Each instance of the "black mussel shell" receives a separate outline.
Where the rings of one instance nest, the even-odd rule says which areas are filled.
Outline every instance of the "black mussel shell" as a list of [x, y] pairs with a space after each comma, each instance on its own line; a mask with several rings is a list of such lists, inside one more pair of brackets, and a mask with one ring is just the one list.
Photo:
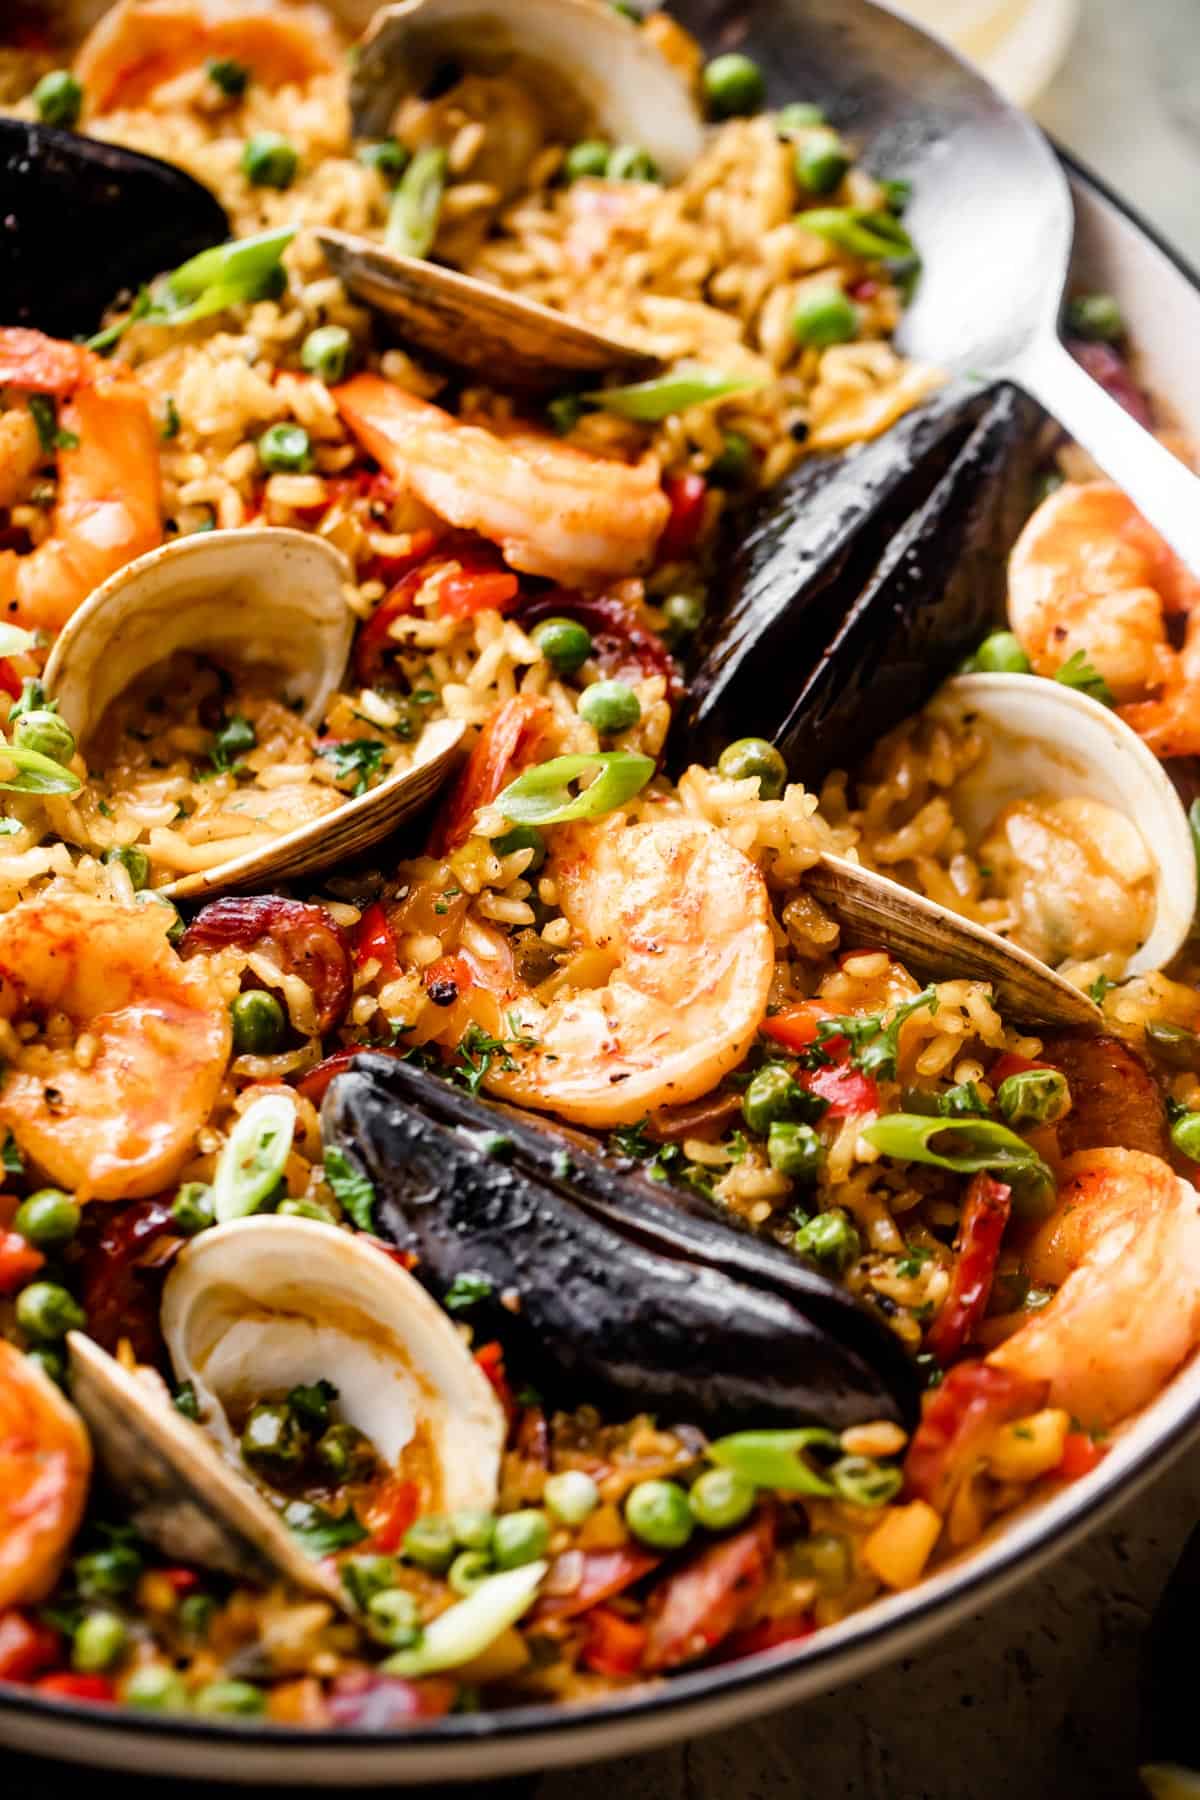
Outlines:
[[106, 307], [121, 293], [230, 236], [230, 221], [210, 190], [177, 167], [127, 149], [57, 128], [0, 118], [0, 323], [30, 326], [66, 338], [94, 331]]
[[1036, 447], [1037, 409], [1011, 387], [983, 389], [954, 384], [859, 452], [805, 461], [738, 531], [727, 598], [716, 607], [718, 621], [675, 724], [669, 750], [674, 761], [714, 762], [724, 744], [743, 736], [769, 737], [783, 752], [793, 778], [817, 785], [830, 768], [852, 764], [875, 739], [921, 706], [979, 641], [1003, 607], [1006, 556], [1028, 510]]
[[409, 1065], [366, 1054], [332, 1084], [322, 1112], [326, 1141], [340, 1147], [375, 1183], [378, 1235], [417, 1257], [416, 1274], [440, 1297], [460, 1275], [482, 1275], [502, 1299], [486, 1316], [542, 1391], [557, 1404], [606, 1403], [714, 1428], [814, 1422], [838, 1429], [876, 1417], [913, 1423], [920, 1385], [912, 1362], [887, 1328], [842, 1289], [782, 1250], [625, 1177], [593, 1152], [509, 1111], [499, 1112]]

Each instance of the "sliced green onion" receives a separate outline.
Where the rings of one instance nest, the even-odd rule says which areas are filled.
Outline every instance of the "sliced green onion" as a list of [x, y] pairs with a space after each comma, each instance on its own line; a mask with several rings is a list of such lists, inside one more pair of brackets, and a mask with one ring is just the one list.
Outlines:
[[0, 761], [13, 765], [19, 773], [11, 779], [0, 779], [0, 790], [44, 795], [55, 794], [75, 794], [82, 785], [80, 778], [60, 763], [36, 750], [0, 740]]
[[835, 1492], [833, 1485], [819, 1474], [801, 1453], [810, 1446], [817, 1445], [833, 1450], [841, 1447], [837, 1435], [820, 1427], [776, 1430], [753, 1430], [736, 1433], [710, 1443], [706, 1453], [711, 1460], [742, 1475], [757, 1487], [828, 1497]]
[[636, 384], [585, 393], [582, 398], [593, 405], [627, 419], [645, 423], [655, 423], [700, 404], [713, 401], [735, 393], [751, 391], [762, 388], [763, 378], [753, 375], [733, 376], [689, 362], [681, 362], [669, 374]]
[[877, 1507], [886, 1504], [896, 1496], [903, 1484], [903, 1473], [899, 1467], [882, 1464], [871, 1458], [860, 1456], [845, 1456], [835, 1463], [830, 1472], [833, 1483], [840, 1497], [851, 1504], [863, 1507]]
[[[509, 821], [540, 826], [601, 817], [613, 811], [637, 794], [652, 777], [655, 766], [653, 759], [635, 752], [617, 751], [562, 756], [528, 770], [501, 792], [495, 804]], [[572, 795], [571, 784], [589, 771], [597, 771], [597, 778], [586, 788]]]
[[879, 261], [897, 257], [912, 257], [915, 253], [915, 248], [907, 231], [892, 213], [858, 208], [816, 208], [796, 214], [796, 222], [805, 230], [811, 232], [849, 254], [868, 261]]
[[217, 1161], [212, 1187], [214, 1214], [219, 1223], [253, 1214], [273, 1192], [281, 1178], [291, 1150], [296, 1120], [295, 1105], [285, 1094], [267, 1094], [255, 1101], [236, 1123]]
[[233, 240], [201, 252], [143, 291], [126, 319], [87, 340], [89, 349], [108, 351], [134, 321], [147, 320], [174, 326], [188, 324], [237, 305], [279, 293], [285, 281], [280, 259], [295, 235], [296, 226], [287, 226], [249, 237]]
[[[988, 1120], [974, 1118], [946, 1119], [899, 1112], [882, 1118], [864, 1128], [862, 1135], [883, 1154], [902, 1161], [922, 1163], [960, 1173], [984, 1171], [1042, 1172], [1052, 1182], [1050, 1171], [1035, 1150], [1007, 1126]], [[935, 1140], [942, 1140], [942, 1149], [935, 1148]]]
[[384, 240], [386, 248], [395, 253], [415, 258], [428, 257], [436, 236], [449, 165], [447, 151], [432, 146], [417, 153], [397, 185], [390, 209]]
[[543, 1559], [492, 1576], [480, 1582], [468, 1596], [448, 1609], [426, 1626], [422, 1639], [415, 1647], [397, 1652], [381, 1665], [382, 1672], [411, 1678], [455, 1668], [479, 1656], [524, 1613], [533, 1600], [549, 1565]]

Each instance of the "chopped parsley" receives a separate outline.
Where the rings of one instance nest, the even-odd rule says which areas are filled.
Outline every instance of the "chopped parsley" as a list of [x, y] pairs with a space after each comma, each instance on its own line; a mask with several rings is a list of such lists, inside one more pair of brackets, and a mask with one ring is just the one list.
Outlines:
[[42, 451], [48, 455], [57, 449], [78, 449], [80, 439], [75, 433], [59, 429], [55, 404], [50, 396], [39, 394], [30, 394], [28, 402]]
[[180, 1414], [193, 1422], [198, 1422], [200, 1417], [199, 1406], [193, 1383], [187, 1380], [175, 1390], [172, 1396], [174, 1407]]
[[291, 1533], [309, 1554], [319, 1557], [359, 1543], [369, 1535], [351, 1506], [342, 1515], [334, 1515], [321, 1506], [301, 1500], [294, 1500], [284, 1509], [283, 1518]]
[[811, 1067], [831, 1062], [826, 1047], [831, 1039], [846, 1039], [850, 1046], [850, 1064], [865, 1074], [877, 1079], [894, 1079], [896, 1075], [899, 1031], [904, 1023], [919, 1010], [936, 1013], [939, 1005], [936, 988], [931, 984], [912, 1000], [896, 1007], [888, 1020], [885, 1013], [834, 1017], [820, 1021], [816, 1041], [803, 1060]]
[[18, 1176], [24, 1173], [25, 1167], [22, 1153], [13, 1134], [9, 1129], [0, 1150], [0, 1163], [7, 1174]]
[[234, 713], [215, 734], [209, 758], [216, 773], [235, 772], [238, 757], [244, 752], [256, 748], [257, 736], [253, 725], [242, 715]]
[[1054, 679], [1065, 686], [1081, 691], [1108, 707], [1115, 705], [1113, 693], [1105, 680], [1088, 659], [1084, 651], [1079, 650], [1056, 672]]
[[1098, 1006], [1102, 1006], [1108, 992], [1118, 985], [1101, 973], [1087, 990], [1089, 998]]
[[509, 1013], [508, 1024], [510, 1035], [508, 1039], [495, 1038], [474, 1022], [468, 1026], [457, 1046], [458, 1059], [449, 1071], [451, 1078], [456, 1079], [473, 1095], [477, 1095], [484, 1080], [494, 1065], [507, 1073], [517, 1068], [510, 1051], [513, 1047], [534, 1048], [537, 1042], [535, 1038], [522, 1034], [514, 1016]]
[[919, 1275], [924, 1267], [934, 1257], [934, 1252], [925, 1245], [906, 1245], [904, 1256], [895, 1265], [895, 1274], [903, 1279], [912, 1279]]
[[160, 428], [160, 434], [163, 440], [171, 440], [177, 436], [181, 428], [181, 421], [177, 406], [173, 395], [167, 395], [165, 402], [163, 423]]
[[324, 1156], [324, 1175], [328, 1186], [346, 1214], [358, 1229], [369, 1232], [374, 1230], [373, 1210], [376, 1198], [374, 1186], [367, 1176], [354, 1167], [343, 1150], [335, 1146], [328, 1146]]
[[493, 1285], [487, 1277], [475, 1272], [460, 1272], [455, 1278], [443, 1298], [443, 1304], [447, 1311], [454, 1312], [463, 1311], [491, 1297], [493, 1292]]
[[938, 1097], [938, 1115], [946, 1117], [988, 1116], [990, 1110], [974, 1082], [964, 1082], [956, 1085]]
[[318, 753], [332, 763], [336, 782], [354, 775], [356, 779], [352, 792], [352, 797], [359, 797], [367, 791], [372, 777], [380, 770], [386, 747], [380, 740], [355, 739], [318, 747]]

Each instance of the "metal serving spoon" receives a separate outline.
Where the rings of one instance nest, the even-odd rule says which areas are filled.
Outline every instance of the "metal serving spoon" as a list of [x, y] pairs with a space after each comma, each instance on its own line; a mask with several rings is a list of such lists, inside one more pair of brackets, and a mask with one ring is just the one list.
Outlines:
[[922, 255], [922, 274], [895, 341], [908, 356], [982, 382], [1009, 379], [1033, 396], [1089, 453], [1195, 572], [1200, 574], [1200, 480], [1137, 423], [1075, 362], [1057, 335], [1074, 232], [1073, 204], [1064, 172], [1043, 132], [948, 47], [874, 0], [811, 0], [782, 9], [772, 0], [678, 0], [672, 10], [708, 44], [729, 48], [749, 37], [776, 102], [812, 97], [855, 143], [872, 173], [911, 180], [914, 193], [904, 221]]

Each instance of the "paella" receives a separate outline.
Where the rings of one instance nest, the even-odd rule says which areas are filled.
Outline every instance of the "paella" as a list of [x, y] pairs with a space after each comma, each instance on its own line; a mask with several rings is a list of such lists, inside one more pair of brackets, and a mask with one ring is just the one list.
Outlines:
[[[328, 1729], [393, 1729], [458, 1712], [602, 1700], [703, 1664], [787, 1650], [947, 1563], [1036, 1499], [1089, 1475], [1200, 1340], [1200, 964], [1196, 951], [1196, 580], [1118, 490], [1011, 391], [962, 390], [891, 342], [921, 271], [903, 169], [867, 171], [814, 93], [769, 111], [762, 71], [736, 49], [707, 59], [669, 15], [589, 0], [404, 0], [375, 14], [278, 0], [122, 0], [20, 28], [0, 53], [3, 107], [42, 139], [150, 158], [181, 233], [198, 183], [227, 226], [141, 283], [112, 255], [110, 306], [76, 337], [0, 322], [0, 1680], [78, 1703]], [[1090, 372], [1189, 458], [1147, 395], [1116, 303], [1076, 294], [1065, 327]], [[797, 542], [882, 495], [873, 549], [806, 564]]]

